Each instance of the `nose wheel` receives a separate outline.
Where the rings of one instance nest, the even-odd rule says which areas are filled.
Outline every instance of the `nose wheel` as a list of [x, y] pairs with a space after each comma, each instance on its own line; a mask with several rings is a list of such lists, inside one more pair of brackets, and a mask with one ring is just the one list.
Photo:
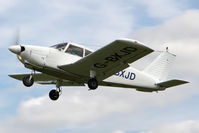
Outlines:
[[28, 75], [24, 77], [23, 80], [23, 84], [27, 87], [31, 87], [33, 85], [34, 81], [33, 75]]
[[61, 94], [61, 89], [59, 88], [55, 89], [54, 89], [49, 92], [49, 98], [54, 101], [58, 100], [58, 99]]

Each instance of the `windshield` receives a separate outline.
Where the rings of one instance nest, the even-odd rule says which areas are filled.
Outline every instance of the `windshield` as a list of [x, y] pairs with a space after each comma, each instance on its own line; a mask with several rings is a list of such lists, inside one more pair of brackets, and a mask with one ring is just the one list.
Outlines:
[[59, 43], [61, 44], [57, 44], [50, 47], [60, 50], [58, 51], [64, 51], [64, 50], [68, 43]]
[[77, 47], [79, 46], [70, 45], [69, 46], [66, 51], [66, 53], [71, 53], [69, 54], [76, 55], [82, 57], [83, 57], [83, 48]]

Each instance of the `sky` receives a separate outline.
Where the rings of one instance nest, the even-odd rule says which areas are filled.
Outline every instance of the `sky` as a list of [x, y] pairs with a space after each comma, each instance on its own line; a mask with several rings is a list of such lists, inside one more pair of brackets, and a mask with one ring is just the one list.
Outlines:
[[[199, 52], [199, 2], [196, 0], [102, 0], [66, 0], [31, 0], [27, 1], [23, 0], [0, 0], [0, 50], [0, 63], [0, 132], [7, 133], [79, 133], [166, 133], [170, 132], [175, 133], [199, 133], [199, 87], [199, 82], [198, 78], [199, 72], [198, 66]], [[133, 89], [129, 89], [105, 87], [100, 87], [94, 91], [88, 91], [88, 87], [63, 87], [63, 92], [58, 101], [51, 101], [48, 97], [49, 91], [56, 86], [44, 86], [35, 84], [30, 88], [25, 88], [21, 82], [8, 77], [9, 74], [18, 73], [30, 73], [31, 71], [25, 68], [17, 59], [15, 55], [8, 51], [8, 47], [14, 44], [17, 29], [20, 29], [20, 44], [26, 44], [48, 46], [58, 43], [72, 41], [86, 46], [95, 50], [108, 44], [118, 38], [128, 38], [137, 40], [147, 46], [157, 51], [163, 51], [168, 45], [169, 51], [177, 55], [169, 76], [170, 80], [175, 78], [186, 80], [190, 82], [189, 84], [171, 88], [159, 93], [149, 93], [139, 92]], [[155, 52], [148, 56], [130, 65], [142, 71], [159, 53]]]

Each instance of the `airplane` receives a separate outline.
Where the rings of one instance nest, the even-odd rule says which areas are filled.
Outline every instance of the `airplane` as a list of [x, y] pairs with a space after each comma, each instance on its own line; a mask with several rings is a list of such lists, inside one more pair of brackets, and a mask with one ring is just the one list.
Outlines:
[[162, 91], [168, 88], [184, 84], [189, 82], [185, 81], [176, 79], [167, 79], [168, 75], [169, 67], [172, 63], [175, 55], [169, 52], [168, 49], [166, 51], [162, 51], [160, 55], [149, 65], [142, 71], [136, 69], [130, 66], [130, 64], [155, 51], [135, 40], [124, 38], [120, 38], [101, 48], [95, 51], [92, 50], [82, 45], [77, 44], [72, 42], [64, 43], [57, 44], [50, 47], [46, 47], [30, 45], [19, 45], [18, 43], [9, 47], [10, 51], [17, 55], [17, 57], [22, 64], [27, 68], [33, 71], [29, 74], [13, 74], [9, 76], [15, 79], [22, 81], [26, 87], [31, 87], [35, 81], [37, 84], [47, 85], [52, 84], [56, 85], [56, 89], [52, 89], [49, 93], [50, 99], [54, 101], [58, 99], [62, 91], [61, 86], [83, 86], [88, 85], [89, 90], [94, 90], [98, 88], [98, 86], [107, 86], [111, 87], [132, 88], [136, 89], [137, 91], [150, 92], [157, 91]]

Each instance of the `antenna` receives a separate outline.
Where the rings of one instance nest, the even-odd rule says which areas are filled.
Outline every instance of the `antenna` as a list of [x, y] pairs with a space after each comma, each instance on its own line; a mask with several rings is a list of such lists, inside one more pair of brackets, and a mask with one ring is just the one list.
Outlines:
[[168, 47], [166, 47], [166, 51], [168, 52]]

